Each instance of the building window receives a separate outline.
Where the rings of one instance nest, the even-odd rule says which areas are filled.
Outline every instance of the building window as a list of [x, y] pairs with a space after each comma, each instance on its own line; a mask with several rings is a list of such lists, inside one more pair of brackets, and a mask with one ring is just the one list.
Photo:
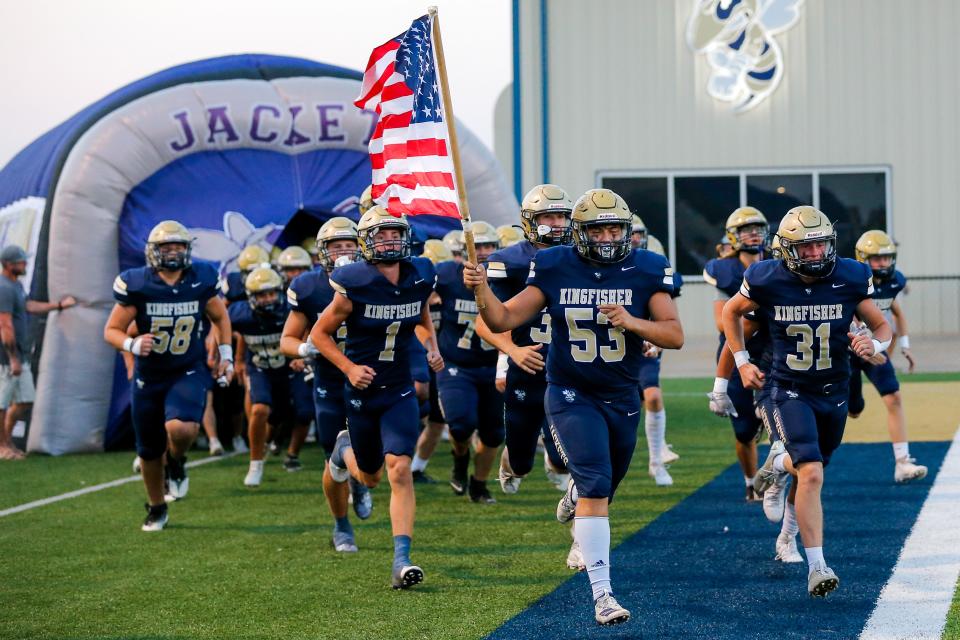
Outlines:
[[796, 205], [811, 204], [824, 212], [835, 224], [838, 236], [838, 253], [844, 257], [852, 257], [856, 240], [867, 229], [882, 229], [890, 232], [891, 215], [888, 198], [889, 170], [884, 167], [852, 170], [802, 169], [778, 171], [759, 170], [650, 172], [598, 174], [598, 184], [619, 193], [631, 208], [643, 218], [650, 232], [661, 240], [676, 270], [695, 281], [699, 277], [706, 262], [715, 256], [716, 245], [723, 237], [726, 218], [739, 206], [753, 205], [766, 215], [773, 234], [785, 213]]

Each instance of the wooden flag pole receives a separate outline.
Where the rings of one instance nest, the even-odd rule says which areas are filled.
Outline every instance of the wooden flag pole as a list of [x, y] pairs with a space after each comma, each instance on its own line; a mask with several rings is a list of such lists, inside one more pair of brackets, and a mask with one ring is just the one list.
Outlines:
[[[450, 95], [443, 49], [438, 10], [436, 6], [429, 6], [428, 13], [432, 19], [433, 27], [434, 50], [436, 57], [437, 74], [440, 80], [441, 98], [448, 136], [451, 148], [449, 151], [452, 157], [459, 203], [459, 209], [464, 235], [464, 242], [468, 259], [472, 264], [477, 264], [476, 250], [473, 235], [465, 184], [463, 177], [455, 124], [455, 119]], [[478, 290], [474, 292], [479, 310], [485, 308]]]

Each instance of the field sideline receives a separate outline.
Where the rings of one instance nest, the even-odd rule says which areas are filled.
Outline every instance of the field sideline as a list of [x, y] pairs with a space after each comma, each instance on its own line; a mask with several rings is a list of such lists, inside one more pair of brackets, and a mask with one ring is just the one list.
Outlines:
[[[571, 576], [564, 563], [570, 533], [551, 516], [559, 493], [546, 483], [538, 467], [515, 497], [495, 492], [500, 504], [487, 507], [454, 496], [445, 483], [418, 489], [418, 517], [412, 557], [426, 569], [426, 584], [408, 593], [389, 590], [390, 537], [385, 484], [375, 491], [375, 512], [370, 521], [355, 525], [360, 554], [338, 558], [329, 546], [331, 522], [320, 493], [321, 453], [314, 446], [304, 452], [304, 472], [285, 474], [276, 458], [269, 460], [262, 488], [248, 491], [241, 484], [247, 462], [240, 456], [192, 470], [190, 497], [172, 506], [169, 530], [156, 536], [139, 532], [144, 492], [138, 481], [0, 519], [0, 541], [5, 551], [0, 570], [0, 638], [408, 638], [476, 638], [485, 636]], [[658, 490], [646, 476], [646, 449], [641, 437], [631, 471], [611, 507], [613, 545], [628, 537], [719, 474], [734, 461], [729, 425], [706, 412], [707, 379], [665, 380], [669, 441], [682, 457], [671, 469], [676, 485]], [[0, 465], [0, 510], [128, 475], [131, 453], [57, 457], [32, 456], [23, 462]], [[960, 592], [956, 593], [943, 638], [960, 639]], [[451, 458], [442, 444], [428, 470], [436, 479], [447, 479]], [[906, 377], [911, 383], [960, 383], [958, 373]], [[588, 607], [585, 579], [583, 599], [570, 605]]]

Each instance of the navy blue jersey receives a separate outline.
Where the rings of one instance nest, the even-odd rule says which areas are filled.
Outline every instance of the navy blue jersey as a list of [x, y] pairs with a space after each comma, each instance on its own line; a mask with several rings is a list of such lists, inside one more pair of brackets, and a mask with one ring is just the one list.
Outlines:
[[906, 277], [900, 271], [895, 271], [892, 277], [880, 281], [874, 280], [874, 292], [872, 297], [878, 308], [882, 311], [889, 321], [891, 308], [893, 303], [904, 289], [907, 281]]
[[229, 273], [219, 282], [220, 292], [228, 303], [247, 300], [247, 293], [245, 287], [243, 274], [239, 272], [235, 271]]
[[619, 396], [627, 390], [636, 395], [643, 356], [642, 338], [636, 334], [611, 326], [606, 316], [598, 311], [599, 304], [619, 304], [635, 317], [649, 319], [649, 299], [657, 292], [673, 293], [673, 272], [665, 258], [647, 250], [632, 250], [625, 260], [612, 264], [598, 264], [583, 260], [572, 246], [546, 248], [539, 252], [530, 267], [528, 284], [540, 288], [547, 300], [547, 309], [552, 323], [552, 341], [547, 366], [547, 379], [550, 384], [574, 387], [600, 397], [609, 398]]
[[[705, 281], [714, 286], [722, 297], [717, 299], [728, 299], [733, 297], [740, 289], [746, 269], [737, 254], [726, 258], [716, 258], [709, 261], [704, 268], [703, 275]], [[746, 342], [746, 348], [752, 361], [759, 366], [764, 367], [761, 363], [766, 362], [769, 366], [770, 356], [769, 350], [770, 340], [769, 331], [765, 323], [761, 321], [757, 333]], [[719, 335], [720, 349], [725, 345], [725, 334], [721, 331]], [[749, 320], [759, 320], [754, 315], [748, 315]]]
[[463, 265], [452, 261], [438, 263], [436, 268], [437, 274], [436, 292], [441, 296], [441, 329], [438, 338], [440, 352], [445, 360], [462, 367], [495, 366], [499, 353], [494, 346], [481, 339], [475, 332], [475, 327], [478, 311], [473, 291], [467, 288], [463, 283]]
[[[329, 277], [326, 271], [322, 268], [299, 275], [295, 278], [287, 289], [287, 301], [290, 309], [303, 313], [306, 317], [308, 325], [308, 332], [312, 328], [322, 311], [332, 302], [335, 292], [329, 282]], [[343, 380], [343, 373], [323, 357], [317, 357], [314, 367], [314, 373], [322, 379], [332, 381]], [[344, 323], [338, 330], [335, 337], [336, 344], [343, 352], [347, 333], [347, 327]]]
[[239, 302], [229, 306], [229, 313], [233, 332], [242, 336], [246, 346], [245, 361], [261, 369], [280, 369], [285, 367], [287, 363], [286, 357], [280, 352], [280, 340], [286, 316], [286, 306], [276, 313], [268, 314], [256, 314], [247, 302]]
[[[520, 242], [495, 252], [488, 258], [487, 271], [489, 286], [498, 299], [503, 302], [507, 301], [525, 288], [530, 270], [530, 263], [537, 254], [538, 248], [530, 242]], [[545, 312], [528, 323], [514, 329], [511, 334], [512, 341], [518, 346], [529, 346], [536, 343], [549, 345], [551, 341], [551, 328], [549, 315]], [[547, 346], [538, 352], [547, 358]]]
[[747, 268], [740, 293], [760, 306], [758, 314], [770, 330], [773, 347], [772, 378], [782, 382], [794, 382], [812, 387], [846, 380], [849, 376], [849, 328], [858, 304], [873, 294], [872, 274], [867, 266], [850, 259], [839, 258], [832, 275], [807, 284], [790, 271], [781, 260], [762, 261]]
[[172, 286], [165, 283], [153, 269], [148, 267], [133, 268], [123, 272], [114, 280], [113, 291], [115, 300], [122, 305], [133, 305], [136, 309], [136, 323], [138, 334], [152, 334], [155, 338], [152, 351], [147, 357], [136, 357], [137, 374], [150, 378], [161, 377], [191, 368], [199, 362], [205, 363], [206, 353], [204, 338], [207, 326], [205, 322], [205, 308], [208, 301], [217, 294], [218, 273], [209, 263], [196, 262], [184, 271], [180, 280]]
[[673, 290], [671, 293], [671, 297], [674, 298], [680, 297], [683, 283], [682, 277], [678, 271], [673, 274]]
[[353, 307], [347, 322], [346, 355], [353, 363], [372, 367], [377, 373], [372, 385], [379, 387], [411, 384], [409, 341], [414, 339], [414, 328], [420, 321], [422, 309], [433, 290], [436, 277], [433, 265], [428, 259], [416, 257], [400, 261], [400, 277], [397, 285], [390, 283], [373, 264], [363, 261], [339, 267], [330, 276], [331, 287], [351, 300]]

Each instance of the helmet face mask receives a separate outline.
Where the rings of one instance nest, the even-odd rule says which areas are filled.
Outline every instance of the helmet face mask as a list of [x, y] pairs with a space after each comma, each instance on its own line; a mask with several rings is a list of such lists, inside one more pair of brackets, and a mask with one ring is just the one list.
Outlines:
[[766, 217], [758, 210], [750, 205], [736, 209], [728, 218], [725, 225], [726, 236], [733, 250], [753, 254], [760, 253], [765, 246], [769, 232], [769, 227]]
[[573, 243], [579, 255], [586, 260], [599, 263], [615, 263], [624, 260], [632, 250], [632, 216], [626, 204], [620, 196], [608, 189], [591, 189], [579, 198], [573, 208], [571, 224]]
[[[799, 275], [814, 278], [825, 278], [832, 274], [836, 264], [836, 235], [828, 237], [802, 241], [793, 241], [780, 237], [780, 251], [789, 269]], [[804, 257], [804, 247], [817, 245], [823, 244], [823, 250], [819, 256]]]
[[632, 218], [630, 233], [632, 246], [638, 249], [648, 249], [648, 234], [647, 229], [643, 221], [638, 215], [634, 214]]
[[155, 270], [172, 271], [178, 271], [188, 268], [191, 264], [191, 252], [193, 239], [183, 225], [176, 221], [168, 220], [156, 225], [150, 232], [145, 248], [146, 263]]
[[759, 253], [766, 245], [769, 232], [768, 224], [748, 224], [737, 228], [735, 232], [737, 238], [738, 250], [746, 253], [755, 254]]
[[321, 245], [319, 262], [326, 270], [332, 270], [334, 266], [341, 266], [342, 264], [356, 262], [361, 258], [359, 246], [356, 240], [345, 238], [324, 241]]
[[397, 217], [390, 214], [381, 205], [376, 205], [362, 216], [357, 226], [358, 240], [362, 257], [370, 263], [395, 263], [411, 256], [411, 231], [410, 226], [405, 216]]
[[[576, 225], [574, 242], [581, 254], [589, 260], [602, 263], [615, 263], [623, 260], [633, 247], [632, 240], [632, 235], [629, 231], [629, 224], [599, 221], [591, 223], [580, 223]], [[612, 230], [613, 239], [591, 239], [591, 235], [598, 235], [605, 230]], [[619, 231], [613, 231], [610, 227], [616, 227]]]
[[[868, 264], [870, 265], [873, 276], [878, 280], [886, 280], [890, 278], [894, 275], [896, 266], [896, 253], [883, 255], [871, 256], [868, 260]], [[889, 262], [885, 265], [879, 260], [885, 257], [891, 258]]]

